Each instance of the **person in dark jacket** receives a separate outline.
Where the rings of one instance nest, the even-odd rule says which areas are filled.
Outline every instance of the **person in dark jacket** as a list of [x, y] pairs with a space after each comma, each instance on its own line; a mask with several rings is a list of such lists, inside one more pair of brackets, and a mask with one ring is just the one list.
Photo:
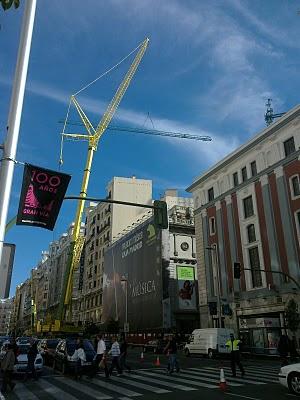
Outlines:
[[16, 384], [12, 382], [12, 376], [14, 368], [15, 361], [15, 357], [12, 346], [11, 344], [7, 344], [6, 347], [6, 352], [4, 357], [2, 361], [1, 362], [1, 370], [3, 374], [3, 378], [1, 390], [1, 393], [4, 394], [7, 392], [7, 387], [9, 386], [12, 391], [15, 385]]
[[38, 376], [35, 369], [35, 360], [38, 353], [37, 345], [37, 341], [36, 341], [32, 338], [30, 342], [30, 346], [29, 350], [27, 354], [28, 359], [27, 372], [26, 370], [25, 380], [28, 380], [29, 374], [36, 380], [38, 379]]
[[176, 372], [180, 372], [180, 368], [179, 363], [177, 357], [177, 343], [175, 338], [172, 334], [171, 336], [170, 334], [168, 342], [164, 350], [164, 354], [168, 354], [169, 358], [168, 367], [168, 371], [171, 375], [174, 371], [175, 368], [176, 370]]
[[279, 340], [277, 349], [281, 359], [281, 366], [284, 366], [289, 364], [288, 360], [289, 346], [289, 340], [287, 336], [288, 335], [281, 335]]
[[120, 356], [119, 360], [121, 369], [122, 371], [126, 368], [128, 372], [131, 372], [131, 368], [127, 363], [126, 359], [127, 355], [127, 351], [128, 345], [126, 340], [125, 333], [123, 333], [121, 334], [120, 347]]

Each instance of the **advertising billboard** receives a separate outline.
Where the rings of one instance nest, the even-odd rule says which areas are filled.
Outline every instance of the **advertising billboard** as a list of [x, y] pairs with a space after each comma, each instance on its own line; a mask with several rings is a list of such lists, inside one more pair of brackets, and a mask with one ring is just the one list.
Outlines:
[[195, 277], [195, 272], [194, 267], [190, 266], [183, 266], [177, 265], [176, 269], [177, 273], [178, 291], [178, 301], [180, 310], [189, 310], [194, 311], [197, 306], [196, 298]]
[[9, 296], [11, 281], [12, 272], [14, 259], [15, 250], [15, 246], [14, 244], [10, 244], [4, 243], [1, 262], [0, 263], [0, 299], [8, 298]]
[[130, 332], [144, 331], [162, 327], [162, 288], [161, 253], [161, 232], [153, 225], [153, 219], [149, 219], [111, 246], [105, 253], [103, 291], [103, 308], [102, 321], [107, 323], [111, 320], [119, 321], [119, 327], [123, 326], [126, 319], [126, 309], [127, 313]]
[[22, 188], [16, 224], [19, 225], [35, 226], [51, 230], [53, 230], [61, 205], [69, 183], [71, 176], [66, 174], [27, 164], [25, 164], [23, 177]]

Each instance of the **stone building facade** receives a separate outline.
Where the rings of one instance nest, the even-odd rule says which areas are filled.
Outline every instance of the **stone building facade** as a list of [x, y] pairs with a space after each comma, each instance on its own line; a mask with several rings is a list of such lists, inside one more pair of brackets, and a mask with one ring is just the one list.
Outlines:
[[[299, 282], [300, 278], [300, 132], [300, 106], [297, 106], [219, 162], [195, 180], [187, 190], [193, 194], [195, 205], [195, 218], [199, 287], [201, 327], [225, 325], [234, 328], [241, 335], [248, 346], [258, 349], [275, 348], [280, 334], [286, 327], [284, 310], [289, 299], [294, 298], [299, 304], [300, 296], [295, 284], [282, 274], [288, 274]], [[234, 279], [234, 262], [240, 263], [242, 270], [240, 279]]]

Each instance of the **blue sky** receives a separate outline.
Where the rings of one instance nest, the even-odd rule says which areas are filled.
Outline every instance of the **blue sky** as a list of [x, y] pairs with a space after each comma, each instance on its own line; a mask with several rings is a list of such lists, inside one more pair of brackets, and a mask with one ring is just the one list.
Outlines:
[[[286, 111], [299, 103], [300, 29], [299, 2], [295, 0], [284, 1], [194, 0], [106, 0], [67, 1], [52, 0], [38, 2], [18, 151], [18, 160], [54, 169], [58, 168], [60, 133], [62, 126], [57, 122], [65, 117], [70, 95], [120, 60], [148, 36], [150, 45], [113, 121], [114, 125], [143, 126], [149, 112], [156, 129], [212, 136], [213, 142], [208, 143], [151, 137], [134, 134], [105, 132], [96, 154], [89, 189], [90, 196], [104, 196], [107, 182], [114, 176], [135, 176], [153, 180], [155, 199], [167, 188], [179, 188], [182, 194], [195, 177], [264, 127], [265, 100], [272, 97], [275, 112]], [[5, 241], [17, 244], [11, 291], [13, 295], [16, 285], [26, 279], [31, 268], [37, 264], [42, 250], [46, 250], [50, 242], [66, 230], [74, 215], [76, 204], [66, 203], [62, 208], [54, 233], [37, 228], [13, 227]], [[0, 143], [4, 137], [17, 52], [23, 7], [0, 13]], [[98, 121], [122, 78], [129, 66], [128, 60], [111, 74], [82, 93], [78, 98], [92, 121]], [[63, 171], [73, 175], [68, 194], [78, 194], [86, 151], [85, 144], [68, 142], [65, 146]], [[17, 212], [23, 167], [16, 166], [9, 213], [11, 218]], [[74, 110], [69, 118], [79, 120]], [[148, 120], [145, 126], [151, 128]]]

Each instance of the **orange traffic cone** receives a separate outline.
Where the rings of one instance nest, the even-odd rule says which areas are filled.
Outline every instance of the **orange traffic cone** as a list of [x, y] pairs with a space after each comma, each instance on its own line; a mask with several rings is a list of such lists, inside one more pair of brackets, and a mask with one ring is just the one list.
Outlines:
[[227, 383], [226, 382], [225, 375], [223, 367], [221, 367], [220, 370], [220, 379], [219, 386], [220, 390], [224, 392], [227, 391], [228, 387]]
[[159, 367], [160, 365], [160, 361], [159, 356], [157, 356], [155, 364], [155, 366]]
[[144, 354], [142, 350], [140, 357], [140, 362], [143, 362], [144, 360]]

